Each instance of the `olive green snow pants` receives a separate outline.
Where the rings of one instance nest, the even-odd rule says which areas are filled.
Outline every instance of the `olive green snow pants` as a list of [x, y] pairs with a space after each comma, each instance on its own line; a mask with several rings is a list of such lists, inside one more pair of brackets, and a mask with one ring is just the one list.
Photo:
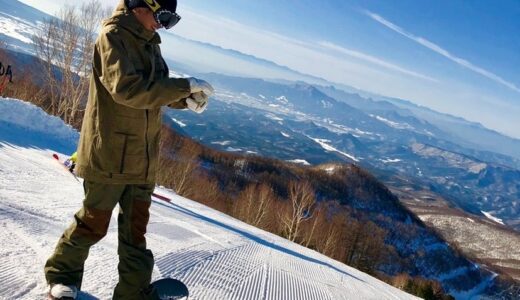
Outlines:
[[154, 299], [149, 289], [154, 262], [152, 252], [146, 249], [145, 233], [149, 218], [149, 211], [154, 185], [113, 185], [84, 181], [85, 198], [82, 207], [74, 216], [74, 221], [61, 237], [52, 256], [47, 260], [45, 268], [46, 279], [49, 284], [61, 283], [67, 285], [76, 285], [79, 289], [81, 286], [85, 262], [89, 252], [89, 248], [106, 236], [113, 209], [119, 202], [118, 228], [119, 282], [115, 288], [113, 299]]

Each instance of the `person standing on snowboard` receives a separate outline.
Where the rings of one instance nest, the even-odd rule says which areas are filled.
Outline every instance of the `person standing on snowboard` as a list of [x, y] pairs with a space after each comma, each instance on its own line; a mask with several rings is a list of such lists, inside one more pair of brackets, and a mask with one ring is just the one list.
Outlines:
[[154, 262], [152, 252], [147, 249], [145, 237], [159, 153], [159, 140], [161, 124], [161, 106], [181, 109], [188, 108], [199, 113], [205, 110], [209, 96], [213, 93], [213, 88], [207, 82], [194, 78], [169, 78], [169, 70], [161, 54], [159, 46], [161, 40], [156, 30], [160, 28], [171, 29], [181, 18], [176, 12], [177, 0], [121, 0], [112, 17], [105, 20], [95, 46], [89, 96], [82, 126], [76, 162], [76, 173], [84, 179], [85, 196], [82, 208], [74, 215], [74, 221], [61, 237], [52, 255], [45, 264], [45, 274], [49, 287], [48, 299], [75, 299], [81, 287], [85, 261], [91, 247], [106, 235], [113, 208], [119, 203], [118, 228], [119, 281], [114, 291], [113, 299], [159, 299], [150, 283]]

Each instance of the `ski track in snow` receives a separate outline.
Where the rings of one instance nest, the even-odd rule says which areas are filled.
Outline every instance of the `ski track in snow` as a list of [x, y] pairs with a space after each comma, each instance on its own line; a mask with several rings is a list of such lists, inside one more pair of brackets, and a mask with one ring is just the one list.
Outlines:
[[[190, 300], [202, 299], [267, 300], [290, 299], [329, 300], [344, 299], [417, 299], [370, 276], [308, 249], [239, 221], [203, 205], [181, 197], [168, 190], [158, 187], [155, 192], [173, 199], [171, 203], [154, 199], [147, 236], [148, 247], [154, 252], [156, 262], [153, 273], [153, 279], [172, 277], [184, 281], [190, 290]], [[47, 289], [43, 272], [44, 264], [53, 251], [58, 239], [73, 219], [74, 213], [80, 208], [83, 197], [83, 187], [52, 158], [53, 151], [35, 147], [28, 148], [25, 139], [22, 147], [15, 144], [13, 132], [4, 133], [10, 137], [9, 143], [2, 142], [4, 131], [0, 132], [0, 300], [23, 299], [44, 299]], [[106, 238], [90, 249], [90, 257], [86, 260], [81, 300], [111, 299], [113, 290], [118, 281], [117, 266], [117, 208], [115, 208]], [[52, 141], [51, 136], [41, 135], [43, 143]], [[25, 135], [29, 129], [25, 128], [19, 135]]]

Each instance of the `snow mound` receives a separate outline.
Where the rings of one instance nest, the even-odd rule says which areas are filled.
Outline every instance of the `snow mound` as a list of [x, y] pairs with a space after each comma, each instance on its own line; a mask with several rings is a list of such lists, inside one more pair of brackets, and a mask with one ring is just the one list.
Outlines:
[[71, 127], [63, 124], [63, 122], [59, 117], [50, 116], [40, 108], [30, 103], [19, 100], [7, 98], [0, 98], [0, 122], [14, 124], [32, 131], [45, 134], [51, 133], [54, 137], [65, 140], [76, 140], [79, 136], [77, 131]]
[[[58, 117], [50, 116], [40, 108], [30, 103], [24, 102], [20, 100], [7, 98], [0, 98], [0, 143], [3, 144], [7, 143], [22, 146], [31, 146], [39, 148], [54, 149], [63, 152], [73, 152], [79, 138], [79, 133], [72, 127], [64, 124], [62, 120]], [[42, 139], [42, 135], [47, 136]]]
[[496, 217], [491, 214], [491, 212], [480, 211], [487, 217], [487, 218], [493, 221], [502, 225], [505, 225], [502, 219]]
[[298, 164], [304, 165], [306, 166], [310, 166], [311, 164], [307, 161], [303, 159], [296, 159], [292, 160], [287, 160], [287, 162]]

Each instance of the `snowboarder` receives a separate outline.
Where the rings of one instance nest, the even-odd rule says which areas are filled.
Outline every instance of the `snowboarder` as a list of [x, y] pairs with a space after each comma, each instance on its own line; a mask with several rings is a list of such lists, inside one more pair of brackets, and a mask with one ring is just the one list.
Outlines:
[[70, 172], [74, 174], [74, 170], [76, 165], [77, 159], [77, 152], [76, 152], [72, 154], [70, 158], [66, 159], [63, 163], [68, 169]]
[[149, 218], [149, 209], [155, 182], [161, 121], [161, 106], [167, 106], [179, 109], [188, 108], [200, 114], [205, 109], [213, 89], [207, 82], [194, 78], [169, 78], [169, 70], [161, 54], [159, 46], [161, 40], [156, 30], [162, 28], [171, 29], [181, 18], [176, 12], [177, 0], [121, 0], [112, 17], [105, 21], [95, 45], [89, 95], [77, 153], [76, 172], [82, 178], [85, 195], [82, 207], [74, 216], [74, 221], [61, 237], [54, 252], [45, 264], [45, 274], [49, 287], [49, 299], [75, 299], [77, 292], [81, 287], [85, 261], [91, 247], [106, 235], [113, 208], [119, 203], [118, 228], [119, 281], [113, 293], [113, 299], [157, 299], [156, 293], [150, 284], [154, 261], [152, 253], [146, 246], [145, 234]]

